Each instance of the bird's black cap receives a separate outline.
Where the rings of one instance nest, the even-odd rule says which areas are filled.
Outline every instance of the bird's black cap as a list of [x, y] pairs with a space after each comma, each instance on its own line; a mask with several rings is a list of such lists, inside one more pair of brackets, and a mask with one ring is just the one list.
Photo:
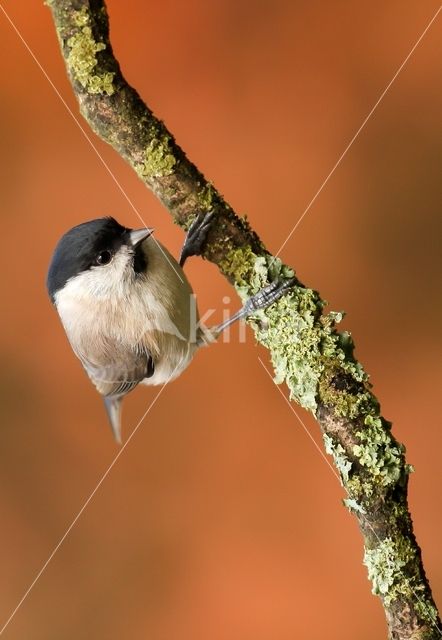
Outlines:
[[87, 270], [94, 264], [98, 254], [103, 251], [107, 250], [115, 253], [124, 244], [130, 244], [130, 229], [125, 228], [110, 216], [89, 221], [76, 226], [64, 234], [56, 246], [49, 268], [47, 278], [47, 289], [52, 302], [57, 291], [61, 290], [69, 279]]

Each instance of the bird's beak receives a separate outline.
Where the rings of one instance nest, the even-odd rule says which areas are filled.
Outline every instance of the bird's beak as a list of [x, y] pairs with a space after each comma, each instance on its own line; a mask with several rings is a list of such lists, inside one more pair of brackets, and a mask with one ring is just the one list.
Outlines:
[[142, 241], [146, 239], [154, 232], [154, 228], [145, 228], [136, 230], [132, 230], [129, 235], [132, 246], [135, 247], [141, 243]]

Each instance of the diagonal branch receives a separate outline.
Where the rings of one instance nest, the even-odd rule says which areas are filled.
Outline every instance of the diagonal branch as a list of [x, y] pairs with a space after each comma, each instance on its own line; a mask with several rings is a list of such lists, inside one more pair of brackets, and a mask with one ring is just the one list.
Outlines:
[[[332, 456], [348, 495], [345, 504], [358, 520], [365, 546], [364, 562], [375, 593], [380, 596], [386, 615], [391, 639], [427, 640], [439, 638], [441, 625], [421, 559], [421, 552], [414, 535], [407, 503], [408, 476], [412, 469], [405, 461], [405, 448], [391, 434], [391, 424], [381, 416], [379, 403], [372, 391], [367, 374], [354, 356], [351, 335], [336, 330], [341, 314], [324, 312], [325, 304], [318, 293], [298, 282], [293, 291], [262, 313], [262, 321], [250, 321], [258, 340], [270, 350], [277, 385], [286, 381], [292, 399], [314, 414], [322, 430], [326, 451]], [[276, 278], [292, 275], [293, 271], [271, 256], [248, 223], [237, 216], [213, 186], [187, 158], [163, 123], [156, 118], [137, 93], [124, 79], [110, 44], [107, 12], [103, 0], [47, 0], [52, 12], [67, 70], [82, 113], [94, 131], [125, 159], [170, 212], [177, 224], [187, 230], [197, 212], [214, 210], [217, 222], [211, 228], [204, 257], [217, 265], [244, 299]]]

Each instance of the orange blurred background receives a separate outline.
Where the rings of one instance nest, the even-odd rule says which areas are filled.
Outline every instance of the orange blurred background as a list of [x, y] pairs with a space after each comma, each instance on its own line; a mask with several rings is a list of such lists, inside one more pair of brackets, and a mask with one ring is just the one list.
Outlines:
[[[382, 607], [370, 591], [357, 524], [342, 505], [342, 488], [257, 359], [268, 355], [256, 347], [249, 331], [246, 344], [219, 344], [200, 352], [183, 376], [165, 389], [3, 634], [6, 639], [148, 638], [152, 640], [270, 640], [387, 637]], [[124, 74], [169, 127], [185, 150], [240, 214], [245, 213], [271, 250], [277, 250], [438, 8], [436, 1], [297, 2], [285, 0], [201, 0], [150, 2], [109, 0], [112, 42]], [[46, 271], [54, 245], [64, 231], [82, 221], [108, 213], [132, 228], [140, 223], [1, 11], [1, 195], [3, 216], [1, 346], [2, 350], [0, 481], [2, 571], [0, 581], [0, 627], [5, 622], [117, 453], [100, 399], [72, 353], [44, 287]], [[442, 436], [439, 423], [441, 332], [440, 282], [442, 102], [442, 18], [440, 14], [281, 254], [305, 283], [319, 289], [334, 309], [348, 311], [345, 326], [353, 331], [359, 357], [369, 371], [384, 409], [416, 470], [410, 481], [410, 504], [427, 571], [436, 597], [442, 598], [440, 479]], [[1, 2], [70, 107], [78, 112], [64, 69], [48, 8], [38, 0]], [[101, 154], [156, 236], [177, 254], [184, 235], [135, 175], [108, 146], [93, 138]], [[213, 265], [194, 259], [185, 267], [199, 298], [200, 311], [217, 307], [220, 319], [223, 296], [232, 296], [232, 311], [239, 303]], [[140, 387], [125, 402], [124, 426], [126, 439], [159, 390]], [[314, 439], [321, 443], [315, 420], [297, 408]]]

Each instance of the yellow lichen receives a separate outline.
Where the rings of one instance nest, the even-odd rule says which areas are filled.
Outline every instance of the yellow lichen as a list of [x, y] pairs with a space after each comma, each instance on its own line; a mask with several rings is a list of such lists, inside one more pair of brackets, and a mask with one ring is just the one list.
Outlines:
[[138, 175], [143, 179], [156, 178], [166, 176], [172, 174], [177, 161], [170, 148], [170, 143], [171, 137], [166, 135], [152, 139], [145, 150], [143, 162], [135, 164], [135, 169]]
[[[99, 94], [104, 93], [111, 96], [115, 90], [113, 84], [114, 72], [94, 73], [97, 63], [96, 54], [106, 48], [105, 44], [94, 40], [91, 27], [86, 24], [67, 41], [70, 51], [67, 57], [67, 63], [70, 70], [77, 81], [91, 94]], [[81, 12], [77, 12], [77, 22], [83, 25], [85, 17]]]

